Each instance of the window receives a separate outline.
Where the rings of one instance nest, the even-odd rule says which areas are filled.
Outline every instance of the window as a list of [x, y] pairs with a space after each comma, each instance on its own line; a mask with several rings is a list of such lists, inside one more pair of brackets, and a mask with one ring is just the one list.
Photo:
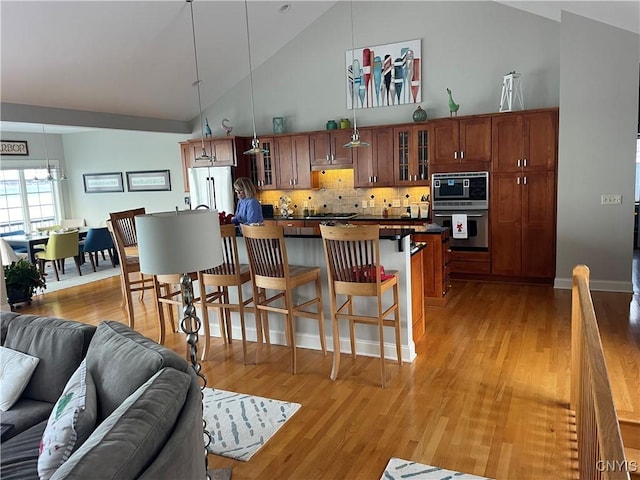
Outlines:
[[27, 232], [35, 230], [39, 227], [47, 226], [56, 224], [60, 202], [59, 192], [57, 183], [42, 180], [47, 174], [46, 169], [9, 169], [0, 171], [0, 232], [23, 230]]

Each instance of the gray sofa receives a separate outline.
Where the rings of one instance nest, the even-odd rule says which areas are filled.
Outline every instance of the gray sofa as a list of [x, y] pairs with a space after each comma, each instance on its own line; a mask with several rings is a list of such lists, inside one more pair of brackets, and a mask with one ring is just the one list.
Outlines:
[[52, 409], [70, 377], [86, 357], [87, 372], [95, 383], [96, 399], [96, 426], [83, 444], [77, 445], [67, 460], [56, 470], [51, 479], [202, 479], [206, 478], [202, 426], [202, 398], [197, 377], [186, 361], [172, 351], [141, 335], [118, 322], [106, 321], [96, 327], [58, 318], [23, 315], [2, 311], [0, 315], [0, 341], [3, 346], [37, 357], [40, 361], [19, 400], [7, 412], [0, 412], [0, 423], [14, 425], [3, 437], [0, 452], [0, 479], [38, 479], [37, 467], [40, 442]]

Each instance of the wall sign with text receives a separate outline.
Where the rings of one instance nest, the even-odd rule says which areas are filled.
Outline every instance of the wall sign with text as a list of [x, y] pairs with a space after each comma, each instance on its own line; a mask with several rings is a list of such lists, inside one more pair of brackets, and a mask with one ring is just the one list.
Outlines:
[[0, 147], [0, 155], [10, 155], [29, 156], [27, 141], [22, 141], [2, 140]]

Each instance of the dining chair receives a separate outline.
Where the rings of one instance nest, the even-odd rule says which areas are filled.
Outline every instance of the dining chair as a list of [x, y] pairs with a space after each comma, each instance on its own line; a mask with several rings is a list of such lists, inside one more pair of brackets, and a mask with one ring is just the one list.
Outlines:
[[48, 233], [52, 231], [56, 231], [62, 229], [61, 225], [55, 224], [57, 225], [52, 225], [40, 227], [37, 227], [35, 231], [43, 233]]
[[[212, 308], [217, 310], [219, 321], [221, 337], [225, 343], [232, 344], [232, 329], [230, 312], [237, 311], [239, 315], [242, 339], [243, 358], [244, 364], [247, 364], [247, 352], [245, 318], [245, 311], [256, 313], [256, 323], [260, 322], [261, 317], [254, 307], [247, 306], [253, 302], [253, 295], [245, 299], [243, 293], [243, 285], [251, 281], [251, 274], [249, 265], [239, 263], [235, 224], [225, 224], [220, 226], [223, 249], [223, 263], [213, 268], [198, 272], [198, 277], [200, 289], [200, 305], [202, 309], [202, 316], [204, 327], [209, 328], [209, 317], [208, 310]], [[236, 287], [237, 303], [231, 303], [229, 287]], [[209, 349], [209, 338], [207, 334], [202, 360], [206, 358], [205, 352]], [[268, 333], [268, 325], [263, 325], [262, 331]], [[267, 334], [265, 338], [269, 345], [270, 340]], [[207, 287], [213, 287], [207, 291]]]
[[[323, 354], [326, 355], [326, 347], [320, 272], [320, 267], [289, 265], [283, 227], [279, 225], [262, 226], [242, 225], [242, 231], [248, 255], [253, 289], [254, 305], [261, 316], [266, 319], [269, 312], [283, 314], [285, 321], [285, 335], [291, 351], [291, 372], [296, 375], [297, 369], [296, 350], [295, 317], [304, 317], [318, 320], [320, 341]], [[294, 303], [294, 292], [297, 288], [313, 282], [315, 286], [315, 296], [298, 304]], [[257, 321], [258, 348], [256, 354], [257, 364], [262, 345], [262, 321]], [[268, 290], [276, 291], [269, 297]], [[309, 309], [315, 307], [315, 312]]]
[[[333, 365], [330, 379], [335, 381], [338, 375], [341, 355], [339, 325], [339, 320], [348, 320], [349, 326], [351, 353], [354, 361], [356, 357], [355, 340], [355, 325], [359, 323], [378, 326], [382, 388], [386, 387], [385, 357], [384, 348], [384, 326], [394, 327], [398, 365], [402, 365], [398, 278], [398, 271], [386, 271], [383, 275], [380, 262], [379, 225], [338, 225], [334, 226], [320, 225], [320, 229], [324, 247], [327, 266], [334, 348]], [[375, 300], [375, 314], [371, 314], [371, 310], [367, 303], [360, 303], [355, 307], [354, 297], [369, 297]], [[393, 294], [393, 303], [389, 306], [383, 309], [383, 294], [390, 290]], [[338, 295], [342, 297], [338, 303]]]
[[86, 222], [84, 218], [80, 219], [62, 219], [60, 224], [63, 229], [72, 228], [81, 228], [86, 226]]
[[43, 251], [36, 252], [35, 256], [41, 273], [44, 274], [45, 265], [47, 261], [51, 261], [56, 278], [59, 282], [58, 263], [60, 260], [60, 269], [64, 275], [64, 260], [70, 257], [74, 258], [79, 277], [81, 275], [79, 249], [79, 233], [77, 230], [65, 233], [51, 233]]
[[126, 308], [128, 317], [129, 327], [133, 329], [135, 324], [132, 297], [132, 292], [139, 292], [139, 299], [143, 300], [145, 290], [154, 290], [153, 277], [141, 274], [139, 259], [137, 252], [137, 237], [134, 216], [146, 214], [145, 207], [123, 211], [110, 213], [110, 218], [107, 225], [112, 235], [114, 244], [120, 260], [121, 271], [120, 275], [123, 298], [123, 304]]
[[116, 267], [115, 258], [113, 254], [114, 244], [112, 236], [107, 227], [92, 227], [87, 231], [86, 236], [83, 242], [81, 242], [81, 247], [83, 255], [88, 254], [94, 272], [96, 272], [96, 268], [99, 264], [99, 253], [101, 253], [103, 260], [106, 260], [105, 251], [108, 253], [111, 263], [114, 268]]

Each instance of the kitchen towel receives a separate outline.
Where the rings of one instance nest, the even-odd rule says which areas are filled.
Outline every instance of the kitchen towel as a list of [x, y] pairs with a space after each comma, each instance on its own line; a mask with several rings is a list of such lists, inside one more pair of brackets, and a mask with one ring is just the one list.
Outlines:
[[464, 239], [468, 238], [467, 223], [467, 214], [452, 214], [452, 222], [453, 238]]

